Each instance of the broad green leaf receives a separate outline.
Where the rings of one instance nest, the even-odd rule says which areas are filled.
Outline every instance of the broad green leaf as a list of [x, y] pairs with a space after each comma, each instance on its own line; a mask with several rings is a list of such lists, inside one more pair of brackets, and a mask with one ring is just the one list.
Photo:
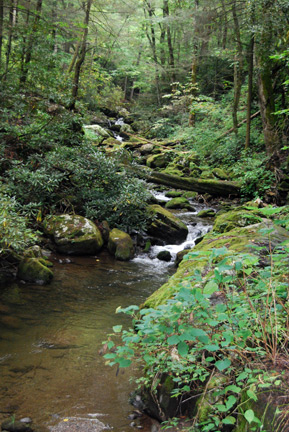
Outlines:
[[247, 410], [244, 414], [245, 419], [247, 420], [249, 424], [251, 424], [255, 417], [254, 412], [252, 409], [248, 409], [250, 410]]
[[226, 369], [231, 365], [231, 361], [228, 359], [223, 359], [225, 360], [220, 360], [215, 363], [216, 368], [220, 371], [222, 371]]
[[131, 360], [125, 359], [120, 359], [118, 360], [119, 366], [119, 367], [124, 368], [130, 366], [131, 362], [132, 364]]
[[170, 336], [167, 340], [167, 343], [170, 345], [175, 345], [179, 343], [180, 341], [180, 336], [176, 335], [172, 335], [174, 336]]
[[247, 392], [248, 397], [254, 400], [255, 401], [259, 400], [258, 399], [256, 394], [253, 390], [249, 389]]
[[217, 284], [212, 280], [211, 280], [205, 285], [203, 293], [206, 294], [210, 295], [219, 290], [219, 288]]
[[122, 325], [117, 325], [113, 327], [113, 331], [116, 333], [120, 333], [122, 329]]
[[177, 349], [178, 347], [178, 352], [180, 356], [184, 357], [188, 354], [189, 348], [187, 344], [184, 342], [182, 341], [178, 344]]
[[241, 392], [241, 388], [235, 385], [230, 385], [225, 388], [226, 392], [229, 391], [239, 394]]
[[227, 424], [232, 425], [236, 423], [236, 419], [232, 416], [227, 416], [226, 418], [222, 420], [223, 425], [224, 424]]

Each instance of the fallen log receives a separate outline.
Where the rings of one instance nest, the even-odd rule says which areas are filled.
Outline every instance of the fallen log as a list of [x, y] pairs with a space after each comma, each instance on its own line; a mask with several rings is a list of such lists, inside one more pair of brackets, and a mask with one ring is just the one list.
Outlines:
[[145, 175], [147, 181], [158, 184], [160, 184], [174, 188], [193, 191], [200, 193], [207, 193], [213, 196], [232, 197], [240, 196], [240, 185], [238, 182], [217, 180], [213, 179], [201, 179], [184, 177], [180, 177], [156, 171], [153, 171]]

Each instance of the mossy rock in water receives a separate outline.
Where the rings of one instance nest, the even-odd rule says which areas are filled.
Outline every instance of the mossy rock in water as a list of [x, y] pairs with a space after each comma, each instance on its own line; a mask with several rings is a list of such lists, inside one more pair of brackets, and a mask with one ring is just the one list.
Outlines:
[[171, 159], [171, 153], [169, 152], [165, 152], [167, 153], [162, 153], [153, 155], [148, 158], [147, 161], [147, 166], [151, 168], [162, 168], [166, 167], [169, 163]]
[[229, 176], [223, 169], [219, 168], [214, 168], [212, 172], [215, 177], [221, 180], [229, 180]]
[[39, 258], [26, 258], [19, 264], [17, 276], [20, 279], [25, 281], [32, 282], [40, 284], [47, 284], [52, 281], [53, 275], [53, 271], [48, 268], [47, 264], [52, 264], [43, 259]]
[[152, 221], [147, 231], [149, 235], [166, 241], [166, 242], [179, 244], [183, 242], [186, 238], [188, 233], [188, 229], [186, 225], [177, 217], [167, 210], [158, 205], [148, 205], [148, 211], [151, 217]]
[[166, 250], [164, 250], [160, 251], [157, 255], [157, 259], [161, 260], [162, 261], [169, 262], [171, 259], [171, 254], [170, 252]]
[[172, 199], [165, 204], [165, 207], [168, 209], [186, 209], [191, 211], [195, 211], [195, 209], [186, 198], [182, 197], [177, 197]]
[[58, 251], [65, 254], [84, 255], [92, 255], [98, 252], [103, 247], [103, 240], [100, 231], [94, 223], [84, 217], [76, 215], [61, 215], [57, 216], [48, 216], [44, 221], [43, 225], [45, 233], [52, 236], [56, 245]]
[[214, 225], [213, 230], [217, 232], [224, 233], [229, 231], [237, 227], [243, 227], [262, 222], [262, 218], [253, 211], [239, 210], [232, 210], [234, 211], [227, 212], [217, 216]]
[[[181, 262], [175, 274], [161, 287], [150, 296], [143, 305], [146, 307], [155, 307], [165, 302], [172, 297], [175, 292], [181, 289], [183, 281], [192, 277], [192, 287], [200, 282], [193, 282], [193, 278], [198, 270], [202, 276], [202, 285], [206, 284], [209, 278], [213, 275], [215, 264], [209, 262], [207, 253], [213, 249], [225, 248], [228, 249], [228, 254], [232, 256], [241, 252], [252, 253], [252, 245], [257, 246], [261, 246], [265, 248], [275, 247], [287, 238], [289, 243], [289, 238], [287, 230], [279, 226], [274, 225], [272, 221], [267, 220], [260, 223], [244, 227], [238, 227], [225, 234], [217, 233], [213, 231], [205, 235], [201, 242], [194, 247], [191, 251], [187, 250], [187, 256]], [[272, 229], [270, 235], [270, 239], [262, 234], [262, 229]], [[198, 256], [190, 255], [190, 252], [198, 252]]]
[[165, 193], [165, 195], [166, 197], [173, 198], [181, 197], [183, 195], [183, 191], [172, 190]]
[[134, 257], [134, 245], [130, 235], [118, 229], [114, 228], [109, 234], [108, 247], [109, 252], [114, 255], [116, 259], [123, 261], [128, 261]]
[[216, 214], [214, 210], [212, 209], [203, 209], [205, 210], [201, 210], [197, 215], [197, 217], [204, 218], [211, 217], [215, 217]]
[[188, 191], [184, 193], [183, 196], [188, 199], [196, 199], [198, 195], [198, 193], [196, 192], [190, 191]]
[[118, 149], [120, 146], [121, 142], [112, 137], [110, 137], [106, 139], [102, 142], [103, 147], [104, 146], [111, 147], [115, 147], [115, 145]]

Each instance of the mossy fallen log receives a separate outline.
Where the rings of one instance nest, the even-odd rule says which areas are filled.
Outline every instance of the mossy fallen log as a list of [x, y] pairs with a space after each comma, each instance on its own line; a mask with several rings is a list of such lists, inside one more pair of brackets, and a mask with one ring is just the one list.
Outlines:
[[240, 195], [240, 186], [238, 182], [217, 180], [213, 179], [201, 179], [184, 177], [180, 177], [160, 172], [153, 171], [147, 176], [147, 180], [151, 182], [168, 186], [173, 188], [194, 191], [200, 193], [209, 193], [210, 195], [227, 197], [230, 196], [235, 197]]

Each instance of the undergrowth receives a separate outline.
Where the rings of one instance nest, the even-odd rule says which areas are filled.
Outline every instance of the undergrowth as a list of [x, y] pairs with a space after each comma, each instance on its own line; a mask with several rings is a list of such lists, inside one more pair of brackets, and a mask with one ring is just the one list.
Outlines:
[[[145, 393], [149, 393], [158, 406], [162, 420], [167, 420], [162, 410], [162, 385], [166, 376], [172, 380], [171, 397], [179, 400], [178, 415], [182, 414], [182, 407], [190, 400], [193, 417], [189, 430], [202, 432], [232, 430], [243, 420], [251, 431], [264, 430], [261, 419], [254, 410], [254, 404], [258, 399], [258, 393], [281, 384], [280, 375], [273, 370], [288, 358], [288, 285], [287, 274], [289, 245], [285, 242], [273, 250], [269, 245], [269, 250], [256, 246], [252, 253], [240, 254], [233, 254], [224, 247], [206, 252], [198, 252], [190, 251], [183, 259], [193, 261], [206, 258], [213, 267], [213, 273], [205, 283], [201, 273], [196, 270], [194, 276], [186, 276], [176, 288], [176, 292], [172, 299], [155, 308], [140, 309], [136, 305], [117, 309], [117, 311], [131, 315], [133, 322], [133, 327], [127, 330], [119, 326], [115, 326], [105, 345], [110, 352], [104, 355], [110, 366], [127, 367], [133, 362], [141, 364], [143, 372], [137, 386]], [[270, 230], [263, 230], [263, 236], [270, 236]], [[261, 261], [257, 254], [263, 255]]]

